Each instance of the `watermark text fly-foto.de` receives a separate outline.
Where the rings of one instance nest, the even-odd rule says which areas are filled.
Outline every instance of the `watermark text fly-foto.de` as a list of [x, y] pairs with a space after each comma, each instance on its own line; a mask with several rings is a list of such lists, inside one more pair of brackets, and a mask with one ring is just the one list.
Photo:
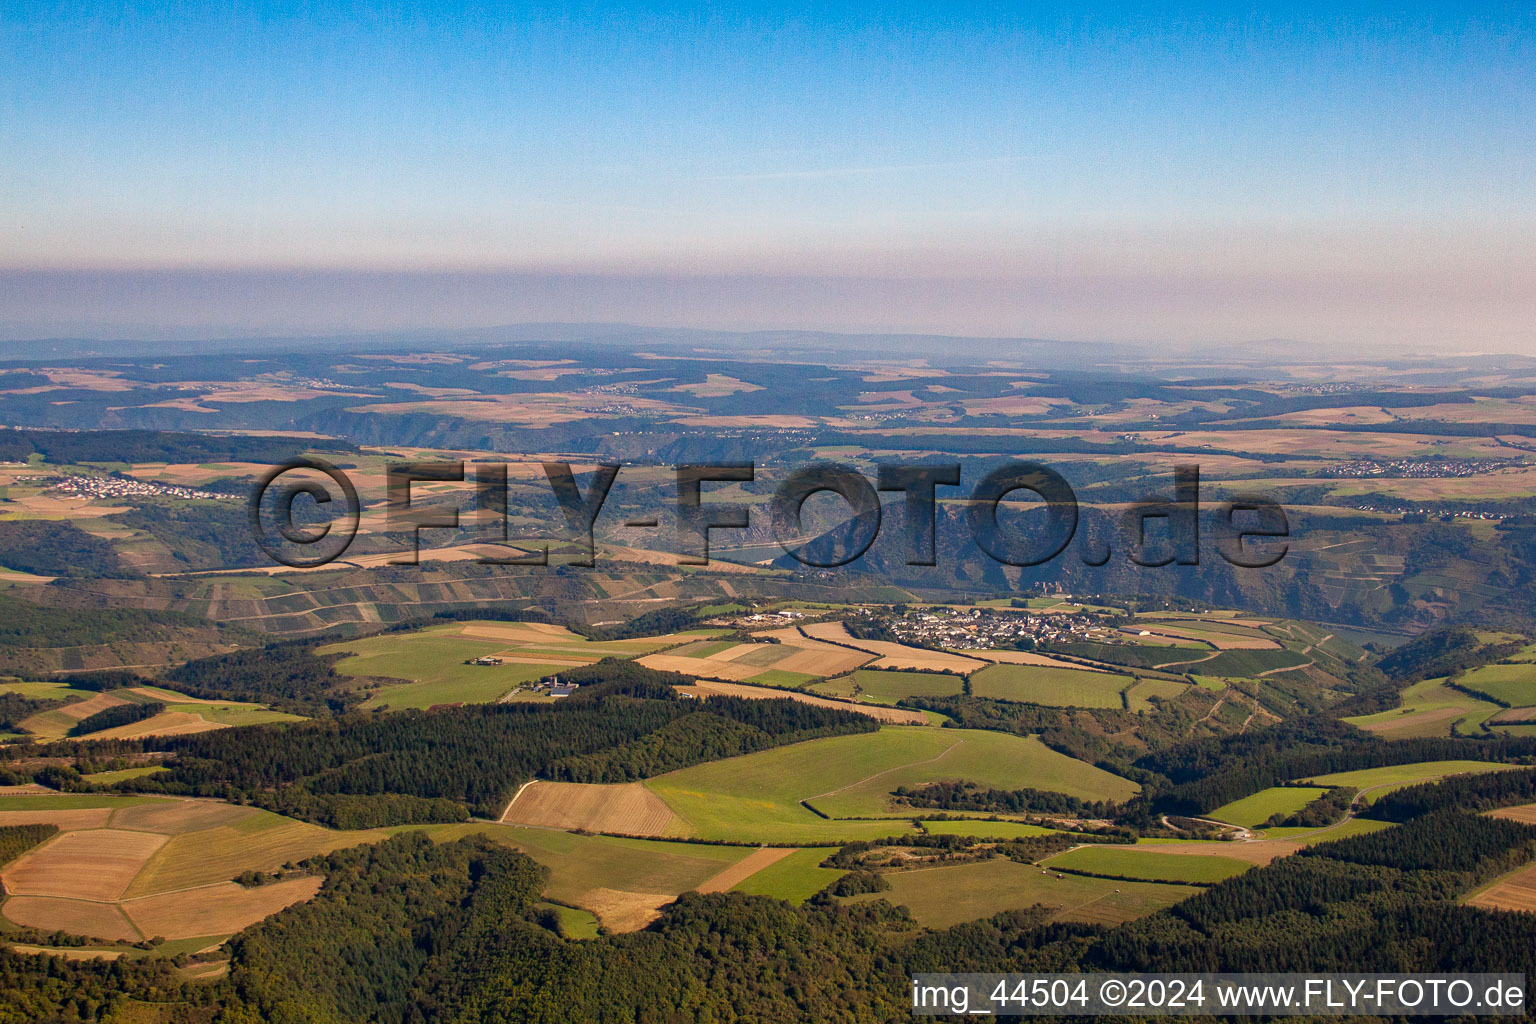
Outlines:
[[[950, 490], [961, 487], [961, 465], [893, 462], [879, 463], [874, 480], [850, 464], [816, 462], [788, 472], [769, 498], [767, 511], [775, 542], [801, 565], [824, 569], [848, 564], [866, 553], [880, 534], [884, 514], [880, 492], [900, 493], [903, 558], [908, 566], [936, 566], [939, 498], [962, 500], [970, 539], [986, 555], [1007, 566], [1038, 566], [1061, 556], [1078, 539], [1074, 554], [1087, 566], [1104, 565], [1113, 555], [1111, 543], [1080, 531], [1080, 504], [1069, 482], [1053, 469], [1031, 461], [1011, 460], [989, 471], [963, 495]], [[1263, 495], [1240, 495], [1201, 512], [1199, 466], [1184, 464], [1174, 467], [1171, 493], [1145, 497], [1118, 512], [1119, 545], [1125, 557], [1140, 566], [1199, 565], [1203, 520], [1220, 557], [1235, 567], [1261, 568], [1277, 564], [1288, 550], [1289, 523], [1283, 507]], [[256, 484], [247, 505], [254, 540], [278, 563], [299, 568], [321, 567], [342, 557], [358, 534], [362, 510], [357, 488], [345, 471], [310, 457], [273, 466]], [[506, 544], [509, 512], [507, 463], [400, 462], [385, 467], [385, 528], [410, 538], [389, 564], [417, 565], [423, 530], [459, 530], [462, 507], [444, 503], [416, 504], [415, 485], [472, 483], [476, 510], [500, 523], [500, 541]], [[754, 507], [745, 501], [705, 500], [711, 487], [756, 481], [758, 468], [751, 461], [675, 465], [672, 515], [680, 565], [708, 565], [713, 531], [750, 529]], [[568, 462], [543, 462], [541, 468], [565, 522], [565, 542], [578, 551], [573, 565], [593, 565], [595, 554], [594, 527], [622, 467], [613, 463], [596, 465], [583, 486]], [[835, 495], [848, 505], [836, 545], [807, 538], [803, 520], [807, 500], [822, 493]], [[548, 565], [549, 540], [515, 543], [530, 550], [515, 556], [481, 555], [480, 562], [507, 565]], [[306, 495], [316, 509], [342, 508], [330, 521], [302, 524], [296, 520], [296, 504]], [[1017, 500], [1028, 500], [1036, 513], [1027, 529], [999, 511]], [[660, 515], [633, 517], [623, 525], [635, 529], [659, 528]]]

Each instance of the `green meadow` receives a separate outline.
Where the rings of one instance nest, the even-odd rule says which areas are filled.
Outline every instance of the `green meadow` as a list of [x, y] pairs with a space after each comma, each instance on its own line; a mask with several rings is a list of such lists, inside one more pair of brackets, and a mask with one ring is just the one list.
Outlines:
[[1130, 675], [1034, 665], [996, 664], [979, 670], [970, 677], [971, 693], [979, 697], [1061, 707], [1122, 708], [1121, 692], [1134, 682]]
[[913, 810], [897, 806], [890, 795], [897, 787], [960, 777], [998, 788], [1029, 787], [1063, 792], [1086, 799], [1126, 799], [1137, 790], [1133, 783], [1047, 748], [1035, 738], [976, 730], [887, 727], [877, 732], [820, 739], [682, 769], [645, 782], [684, 820], [690, 834], [707, 839], [808, 843], [887, 836], [911, 830], [907, 822], [828, 820], [885, 816], [911, 817]]

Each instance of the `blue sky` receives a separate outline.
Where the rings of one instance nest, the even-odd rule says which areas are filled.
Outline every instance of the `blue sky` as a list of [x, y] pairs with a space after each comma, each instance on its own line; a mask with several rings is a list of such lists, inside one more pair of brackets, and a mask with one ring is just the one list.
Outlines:
[[[1131, 13], [1112, 5], [661, 8], [418, 4], [1, 4], [0, 36], [0, 291], [25, 307], [0, 318], [19, 331], [69, 324], [197, 327], [208, 314], [181, 300], [135, 311], [116, 298], [125, 274], [243, 275], [314, 273], [315, 303], [291, 308], [289, 328], [417, 326], [423, 311], [367, 309], [320, 282], [361, 271], [407, 274], [428, 297], [432, 278], [504, 283], [453, 312], [427, 301], [445, 327], [524, 319], [607, 319], [729, 327], [881, 328], [1130, 339], [1298, 336], [1312, 340], [1431, 340], [1455, 330], [1459, 346], [1497, 345], [1531, 320], [1529, 265], [1536, 254], [1536, 12], [1513, 5], [1433, 9], [1181, 6]], [[773, 320], [775, 280], [824, 295]], [[224, 326], [276, 329], [258, 302]], [[615, 278], [656, 282], [649, 296], [605, 286]], [[891, 304], [890, 282], [912, 282], [910, 302]]]

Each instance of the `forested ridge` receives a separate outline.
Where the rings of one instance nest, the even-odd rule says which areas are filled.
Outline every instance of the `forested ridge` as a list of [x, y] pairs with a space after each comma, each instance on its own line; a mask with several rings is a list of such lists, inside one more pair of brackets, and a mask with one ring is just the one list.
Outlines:
[[43, 455], [52, 464], [161, 462], [168, 463], [211, 463], [232, 462], [281, 463], [315, 446], [339, 452], [357, 452], [355, 444], [332, 438], [321, 442], [301, 437], [223, 435], [137, 429], [61, 431], [26, 429], [0, 429], [0, 461], [25, 461], [34, 453]]
[[170, 753], [169, 771], [121, 783], [120, 789], [236, 798], [330, 824], [339, 810], [352, 821], [366, 809], [344, 798], [390, 796], [416, 800], [382, 800], [376, 818], [388, 818], [385, 808], [406, 815], [402, 820], [379, 820], [379, 825], [462, 818], [466, 807], [476, 815], [497, 817], [519, 784], [535, 777], [560, 781], [625, 782], [697, 763], [824, 736], [873, 731], [877, 725], [866, 716], [792, 701], [713, 697], [704, 700], [680, 699], [672, 687], [684, 677], [612, 659], [572, 673], [590, 681], [576, 695], [554, 704], [511, 703], [377, 714], [345, 714], [321, 721], [226, 730], [155, 740], [155, 746]]
[[180, 631], [193, 626], [207, 631], [212, 626], [207, 620], [178, 612], [150, 611], [127, 608], [70, 608], [67, 613], [0, 594], [0, 647], [59, 647], [179, 639]]
[[141, 575], [124, 563], [113, 544], [84, 531], [66, 520], [23, 520], [0, 522], [0, 566], [49, 577], [116, 577]]
[[338, 689], [347, 681], [334, 671], [333, 665], [339, 656], [324, 658], [314, 654], [315, 643], [311, 641], [289, 641], [194, 660], [165, 672], [160, 680], [175, 689], [201, 699], [225, 700], [267, 703], [277, 707], [309, 713], [344, 710], [358, 698]]

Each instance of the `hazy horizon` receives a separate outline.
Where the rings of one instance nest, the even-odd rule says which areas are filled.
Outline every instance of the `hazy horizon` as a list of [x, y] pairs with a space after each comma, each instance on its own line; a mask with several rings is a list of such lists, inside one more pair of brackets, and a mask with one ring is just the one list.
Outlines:
[[1536, 136], [1536, 11], [1442, 8], [1407, 14], [1194, 8], [1130, 14], [1110, 4], [1064, 9], [682, 12], [652, 4], [610, 13], [450, 4], [406, 12], [329, 1], [296, 11], [278, 4], [195, 12], [155, 3], [105, 15], [23, 5], [0, 18], [0, 337], [308, 333], [467, 327], [530, 321], [616, 321], [729, 330], [893, 331], [1168, 344], [1275, 338], [1349, 346], [1383, 344], [1536, 354], [1536, 197], [1528, 183]]

